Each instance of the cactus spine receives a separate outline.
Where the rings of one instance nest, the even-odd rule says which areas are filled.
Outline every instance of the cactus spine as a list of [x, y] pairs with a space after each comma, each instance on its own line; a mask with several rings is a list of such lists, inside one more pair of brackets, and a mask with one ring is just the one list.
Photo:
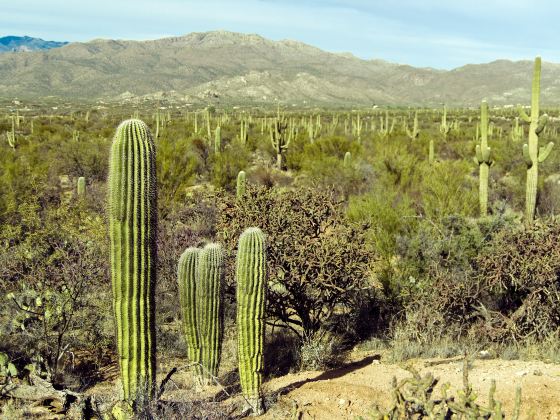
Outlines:
[[266, 266], [265, 237], [260, 228], [252, 227], [244, 231], [240, 237], [236, 265], [237, 293], [237, 319], [238, 341], [238, 356], [240, 380], [242, 391], [254, 414], [259, 415], [264, 413], [260, 391], [264, 367], [263, 354], [265, 325], [264, 318], [265, 300]]
[[213, 378], [217, 376], [221, 353], [222, 325], [221, 286], [223, 271], [223, 252], [220, 244], [212, 243], [205, 246], [200, 252], [198, 264], [198, 283], [196, 289], [196, 314], [201, 350], [201, 361], [203, 372], [203, 383], [209, 384]]
[[139, 120], [127, 120], [119, 125], [114, 138], [111, 151], [109, 175], [109, 197], [108, 201], [111, 251], [111, 272], [113, 292], [113, 304], [117, 327], [117, 342], [124, 400], [133, 407], [141, 408], [154, 396], [155, 374], [155, 309], [154, 295], [156, 276], [157, 186], [156, 182], [155, 149], [151, 133], [145, 123]]
[[198, 260], [201, 249], [190, 247], [185, 250], [179, 259], [178, 268], [178, 278], [179, 294], [183, 324], [183, 328], [187, 346], [187, 353], [189, 361], [195, 364], [194, 368], [196, 379], [200, 384], [202, 375], [202, 371], [200, 367], [201, 360], [200, 345], [200, 340], [197, 325], [196, 313], [197, 309], [196, 298], [196, 292], [198, 265]]
[[85, 196], [86, 188], [86, 186], [85, 177], [79, 177], [77, 183], [77, 194], [80, 198], [81, 197]]
[[240, 171], [238, 174], [237, 178], [236, 193], [237, 198], [241, 198], [245, 193], [246, 189], [246, 174], [244, 171]]
[[532, 84], [531, 111], [531, 116], [527, 115], [521, 106], [517, 106], [521, 118], [530, 124], [529, 128], [528, 143], [523, 145], [523, 154], [527, 167], [526, 196], [526, 208], [525, 215], [527, 224], [533, 221], [536, 205], [538, 174], [538, 163], [544, 162], [549, 155], [555, 143], [550, 142], [546, 147], [539, 147], [538, 138], [547, 123], [548, 117], [546, 114], [539, 116], [540, 81], [541, 73], [541, 58], [536, 56], [534, 64], [534, 70]]
[[492, 163], [490, 156], [491, 154], [491, 149], [488, 145], [488, 103], [484, 100], [481, 104], [480, 138], [480, 144], [476, 144], [476, 152], [475, 161], [479, 166], [479, 191], [480, 213], [483, 217], [487, 215], [488, 199], [488, 190], [489, 168]]

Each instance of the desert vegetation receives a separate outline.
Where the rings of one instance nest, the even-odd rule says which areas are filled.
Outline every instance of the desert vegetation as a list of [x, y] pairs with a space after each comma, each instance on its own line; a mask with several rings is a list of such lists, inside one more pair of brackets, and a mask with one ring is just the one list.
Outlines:
[[[3, 415], [60, 418], [236, 418], [272, 411], [283, 393], [268, 392], [266, 382], [298, 371], [339, 369], [356, 350], [382, 354], [382, 361], [398, 363], [417, 358], [458, 358], [463, 365], [463, 389], [444, 391], [441, 398], [433, 396], [437, 379], [412, 369], [409, 378], [394, 382], [391, 398], [370, 403], [367, 418], [504, 418], [517, 418], [523, 408], [523, 389], [508, 413], [494, 396], [495, 383], [487, 400], [481, 403], [468, 380], [469, 364], [481, 357], [558, 362], [560, 316], [559, 293], [560, 154], [553, 148], [559, 125], [558, 110], [539, 107], [541, 60], [535, 59], [530, 107], [495, 107], [482, 97], [480, 108], [405, 108], [377, 106], [357, 109], [295, 109], [279, 102], [266, 107], [208, 107], [197, 109], [170, 101], [119, 103], [7, 102], [0, 105], [0, 148], [0, 380]], [[304, 412], [296, 405], [291, 416], [301, 418]]]

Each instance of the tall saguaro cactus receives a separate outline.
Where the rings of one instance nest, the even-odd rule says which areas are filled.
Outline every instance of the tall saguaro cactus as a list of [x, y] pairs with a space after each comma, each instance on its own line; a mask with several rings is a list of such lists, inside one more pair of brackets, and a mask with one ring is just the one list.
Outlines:
[[530, 116], [525, 112], [521, 106], [517, 106], [521, 118], [530, 124], [528, 138], [528, 144], [523, 144], [523, 154], [527, 168], [526, 195], [526, 204], [525, 217], [527, 223], [532, 223], [534, 216], [536, 204], [538, 176], [538, 164], [544, 162], [549, 155], [555, 143], [550, 142], [547, 146], [539, 148], [538, 139], [548, 120], [546, 113], [539, 117], [540, 77], [541, 79], [541, 58], [536, 56], [534, 64], [534, 70], [532, 83], [531, 112]]
[[203, 382], [208, 385], [212, 378], [217, 376], [221, 353], [222, 327], [221, 287], [223, 271], [223, 252], [220, 244], [212, 243], [205, 246], [200, 253], [198, 263], [198, 283], [196, 289], [196, 314], [201, 350], [201, 362], [203, 370]]
[[475, 161], [479, 166], [479, 192], [480, 214], [482, 216], [487, 216], [488, 198], [488, 190], [489, 168], [492, 163], [490, 156], [491, 154], [491, 149], [488, 145], [488, 103], [484, 100], [481, 104], [480, 138], [480, 144], [476, 144], [476, 152]]
[[156, 276], [157, 186], [156, 182], [155, 149], [152, 136], [146, 124], [139, 120], [131, 119], [120, 124], [116, 131], [111, 150], [109, 176], [109, 211], [111, 258], [111, 271], [113, 294], [113, 304], [117, 329], [117, 342], [124, 400], [134, 408], [140, 409], [154, 396], [155, 374], [155, 309], [154, 295]]
[[265, 306], [266, 262], [265, 237], [260, 228], [252, 227], [244, 231], [240, 237], [236, 265], [237, 293], [237, 319], [238, 341], [238, 356], [240, 380], [242, 391], [254, 414], [261, 415], [264, 411], [260, 392], [264, 368], [263, 354], [265, 326], [264, 315]]
[[406, 133], [408, 137], [412, 140], [416, 139], [419, 135], [418, 122], [418, 111], [416, 111], [414, 117], [413, 127], [411, 131], [407, 126], [406, 129]]
[[196, 297], [196, 290], [198, 270], [198, 260], [200, 252], [199, 248], [190, 247], [185, 250], [179, 259], [178, 268], [178, 279], [179, 293], [184, 334], [187, 347], [187, 355], [190, 362], [195, 364], [195, 372], [196, 380], [200, 382], [202, 376], [200, 366], [201, 359], [200, 348], [200, 340], [197, 325], [197, 319], [196, 314], [197, 310]]
[[287, 123], [280, 122], [278, 118], [273, 124], [270, 129], [270, 135], [271, 143], [277, 155], [277, 167], [280, 171], [282, 168], [282, 160], [283, 154], [288, 148], [291, 140], [291, 136], [288, 136], [286, 132], [288, 128]]

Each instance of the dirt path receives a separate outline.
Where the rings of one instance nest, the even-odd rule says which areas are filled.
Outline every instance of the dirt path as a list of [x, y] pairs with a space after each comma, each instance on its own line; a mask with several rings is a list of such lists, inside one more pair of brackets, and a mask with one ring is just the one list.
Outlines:
[[[385, 408], [390, 404], [391, 381], [394, 376], [398, 380], [412, 375], [401, 366], [383, 363], [379, 358], [372, 354], [365, 354], [357, 360], [339, 369], [327, 372], [307, 372], [292, 374], [269, 381], [264, 385], [268, 395], [278, 395], [278, 400], [261, 419], [280, 419], [293, 418], [294, 414], [299, 411], [302, 419], [355, 419], [358, 415], [366, 418], [375, 404]], [[469, 370], [469, 381], [482, 403], [487, 403], [492, 378], [496, 380], [496, 400], [501, 402], [506, 414], [511, 414], [514, 406], [516, 387], [521, 384], [522, 390], [521, 418], [550, 419], [560, 419], [560, 365], [553, 365], [540, 362], [506, 361], [502, 360], [474, 360]], [[432, 372], [436, 378], [441, 379], [433, 395], [440, 395], [440, 388], [443, 383], [449, 383], [453, 394], [462, 389], [462, 361], [453, 362], [427, 367], [425, 359], [410, 362], [421, 374]]]

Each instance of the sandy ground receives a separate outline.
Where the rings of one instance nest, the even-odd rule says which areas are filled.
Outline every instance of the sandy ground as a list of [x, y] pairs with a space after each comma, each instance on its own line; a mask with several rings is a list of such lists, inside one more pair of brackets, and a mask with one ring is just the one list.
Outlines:
[[[280, 394], [277, 401], [261, 419], [277, 419], [294, 418], [294, 413], [305, 419], [354, 419], [358, 416], [368, 417], [373, 407], [377, 405], [382, 408], [387, 408], [391, 401], [391, 381], [394, 376], [398, 380], [412, 375], [402, 366], [384, 363], [374, 354], [364, 354], [341, 368], [326, 372], [305, 372], [276, 378], [266, 383], [265, 388], [269, 394]], [[521, 385], [522, 393], [521, 418], [550, 419], [560, 419], [560, 365], [552, 365], [541, 362], [508, 361], [496, 359], [497, 360], [476, 360], [470, 364], [469, 381], [481, 402], [486, 404], [492, 379], [496, 380], [496, 390], [495, 399], [501, 402], [506, 414], [513, 411], [517, 386]], [[439, 391], [442, 384], [449, 383], [453, 394], [462, 389], [463, 379], [462, 361], [451, 362], [432, 366], [425, 366], [438, 359], [408, 361], [422, 374], [432, 372], [435, 377], [441, 379], [433, 395], [441, 395]]]

